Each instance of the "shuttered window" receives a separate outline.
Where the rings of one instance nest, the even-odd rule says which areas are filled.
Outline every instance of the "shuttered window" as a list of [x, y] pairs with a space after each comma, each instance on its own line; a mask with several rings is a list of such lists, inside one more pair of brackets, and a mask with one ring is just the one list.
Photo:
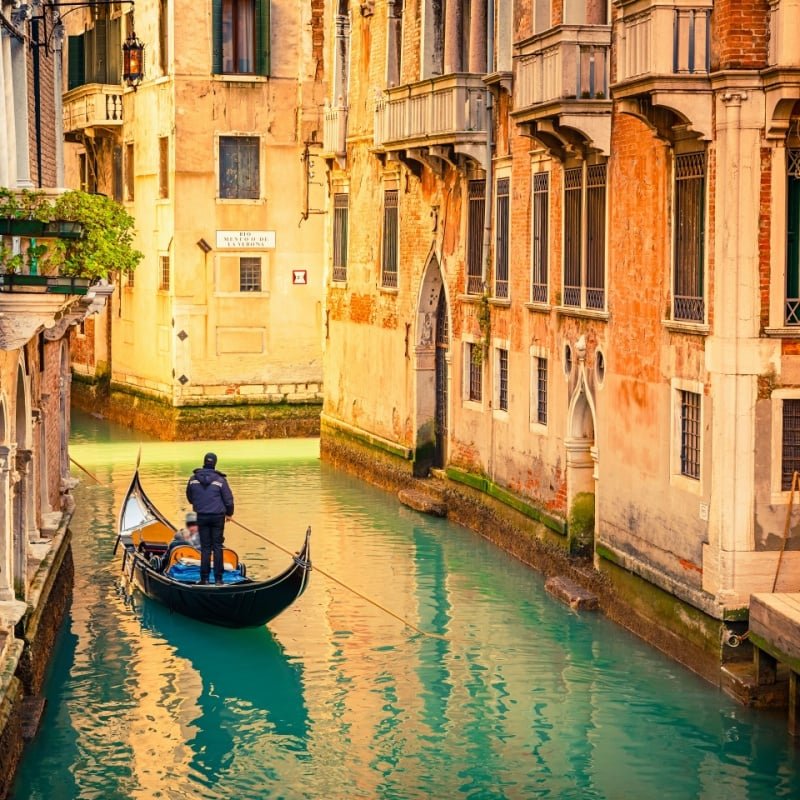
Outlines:
[[212, 74], [252, 74], [266, 76], [270, 75], [270, 0], [212, 0], [213, 32]]
[[219, 174], [220, 182], [219, 195], [221, 199], [260, 199], [259, 137], [228, 136], [219, 138]]

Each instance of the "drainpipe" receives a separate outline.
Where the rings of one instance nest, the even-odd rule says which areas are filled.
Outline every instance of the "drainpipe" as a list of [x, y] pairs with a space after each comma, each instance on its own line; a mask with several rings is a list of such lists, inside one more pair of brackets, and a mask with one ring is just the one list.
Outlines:
[[[482, 251], [482, 291], [486, 294], [490, 291], [487, 283], [489, 267], [489, 257], [492, 228], [491, 224], [494, 192], [493, 187], [493, 94], [487, 86], [486, 95], [486, 122], [487, 126], [486, 143], [486, 180], [484, 228]], [[492, 73], [494, 66], [494, 0], [487, 0], [486, 7], [486, 24], [487, 28], [486, 45], [486, 74]], [[488, 456], [489, 462], [487, 466], [489, 474], [494, 481], [494, 419], [492, 415], [489, 421], [489, 430], [490, 436]]]
[[[488, 275], [488, 265], [491, 236], [491, 227], [493, 200], [493, 149], [494, 145], [493, 136], [493, 96], [491, 91], [487, 89], [486, 94], [486, 123], [487, 127], [486, 142], [486, 194], [483, 243], [482, 248], [482, 270], [481, 279], [484, 292], [488, 291], [487, 279]], [[494, 58], [494, 0], [487, 0], [486, 10], [487, 40], [487, 46], [486, 68], [487, 74], [493, 70]]]

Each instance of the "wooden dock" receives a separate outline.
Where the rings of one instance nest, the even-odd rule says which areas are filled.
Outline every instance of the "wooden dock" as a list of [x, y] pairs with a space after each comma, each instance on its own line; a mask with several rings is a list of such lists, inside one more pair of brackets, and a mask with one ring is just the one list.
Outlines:
[[775, 684], [778, 664], [785, 664], [789, 670], [789, 732], [795, 736], [800, 736], [800, 593], [753, 594], [750, 599], [749, 630], [748, 637], [754, 648], [754, 660], [757, 683], [762, 686]]

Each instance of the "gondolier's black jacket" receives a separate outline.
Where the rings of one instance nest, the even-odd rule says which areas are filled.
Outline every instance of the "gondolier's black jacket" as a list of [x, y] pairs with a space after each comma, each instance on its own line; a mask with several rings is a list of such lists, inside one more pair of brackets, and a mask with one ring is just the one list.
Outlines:
[[210, 468], [196, 468], [187, 483], [186, 496], [197, 514], [223, 514], [227, 516], [233, 516], [234, 510], [234, 500], [232, 492], [227, 482], [225, 474]]

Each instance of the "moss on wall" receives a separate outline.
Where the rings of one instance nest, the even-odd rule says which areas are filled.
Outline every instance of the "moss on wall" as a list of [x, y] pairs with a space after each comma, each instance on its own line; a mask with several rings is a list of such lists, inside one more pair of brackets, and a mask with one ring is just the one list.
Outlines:
[[595, 505], [595, 497], [593, 493], [583, 492], [576, 495], [573, 500], [568, 519], [568, 543], [570, 552], [582, 555], [590, 555], [594, 547]]

